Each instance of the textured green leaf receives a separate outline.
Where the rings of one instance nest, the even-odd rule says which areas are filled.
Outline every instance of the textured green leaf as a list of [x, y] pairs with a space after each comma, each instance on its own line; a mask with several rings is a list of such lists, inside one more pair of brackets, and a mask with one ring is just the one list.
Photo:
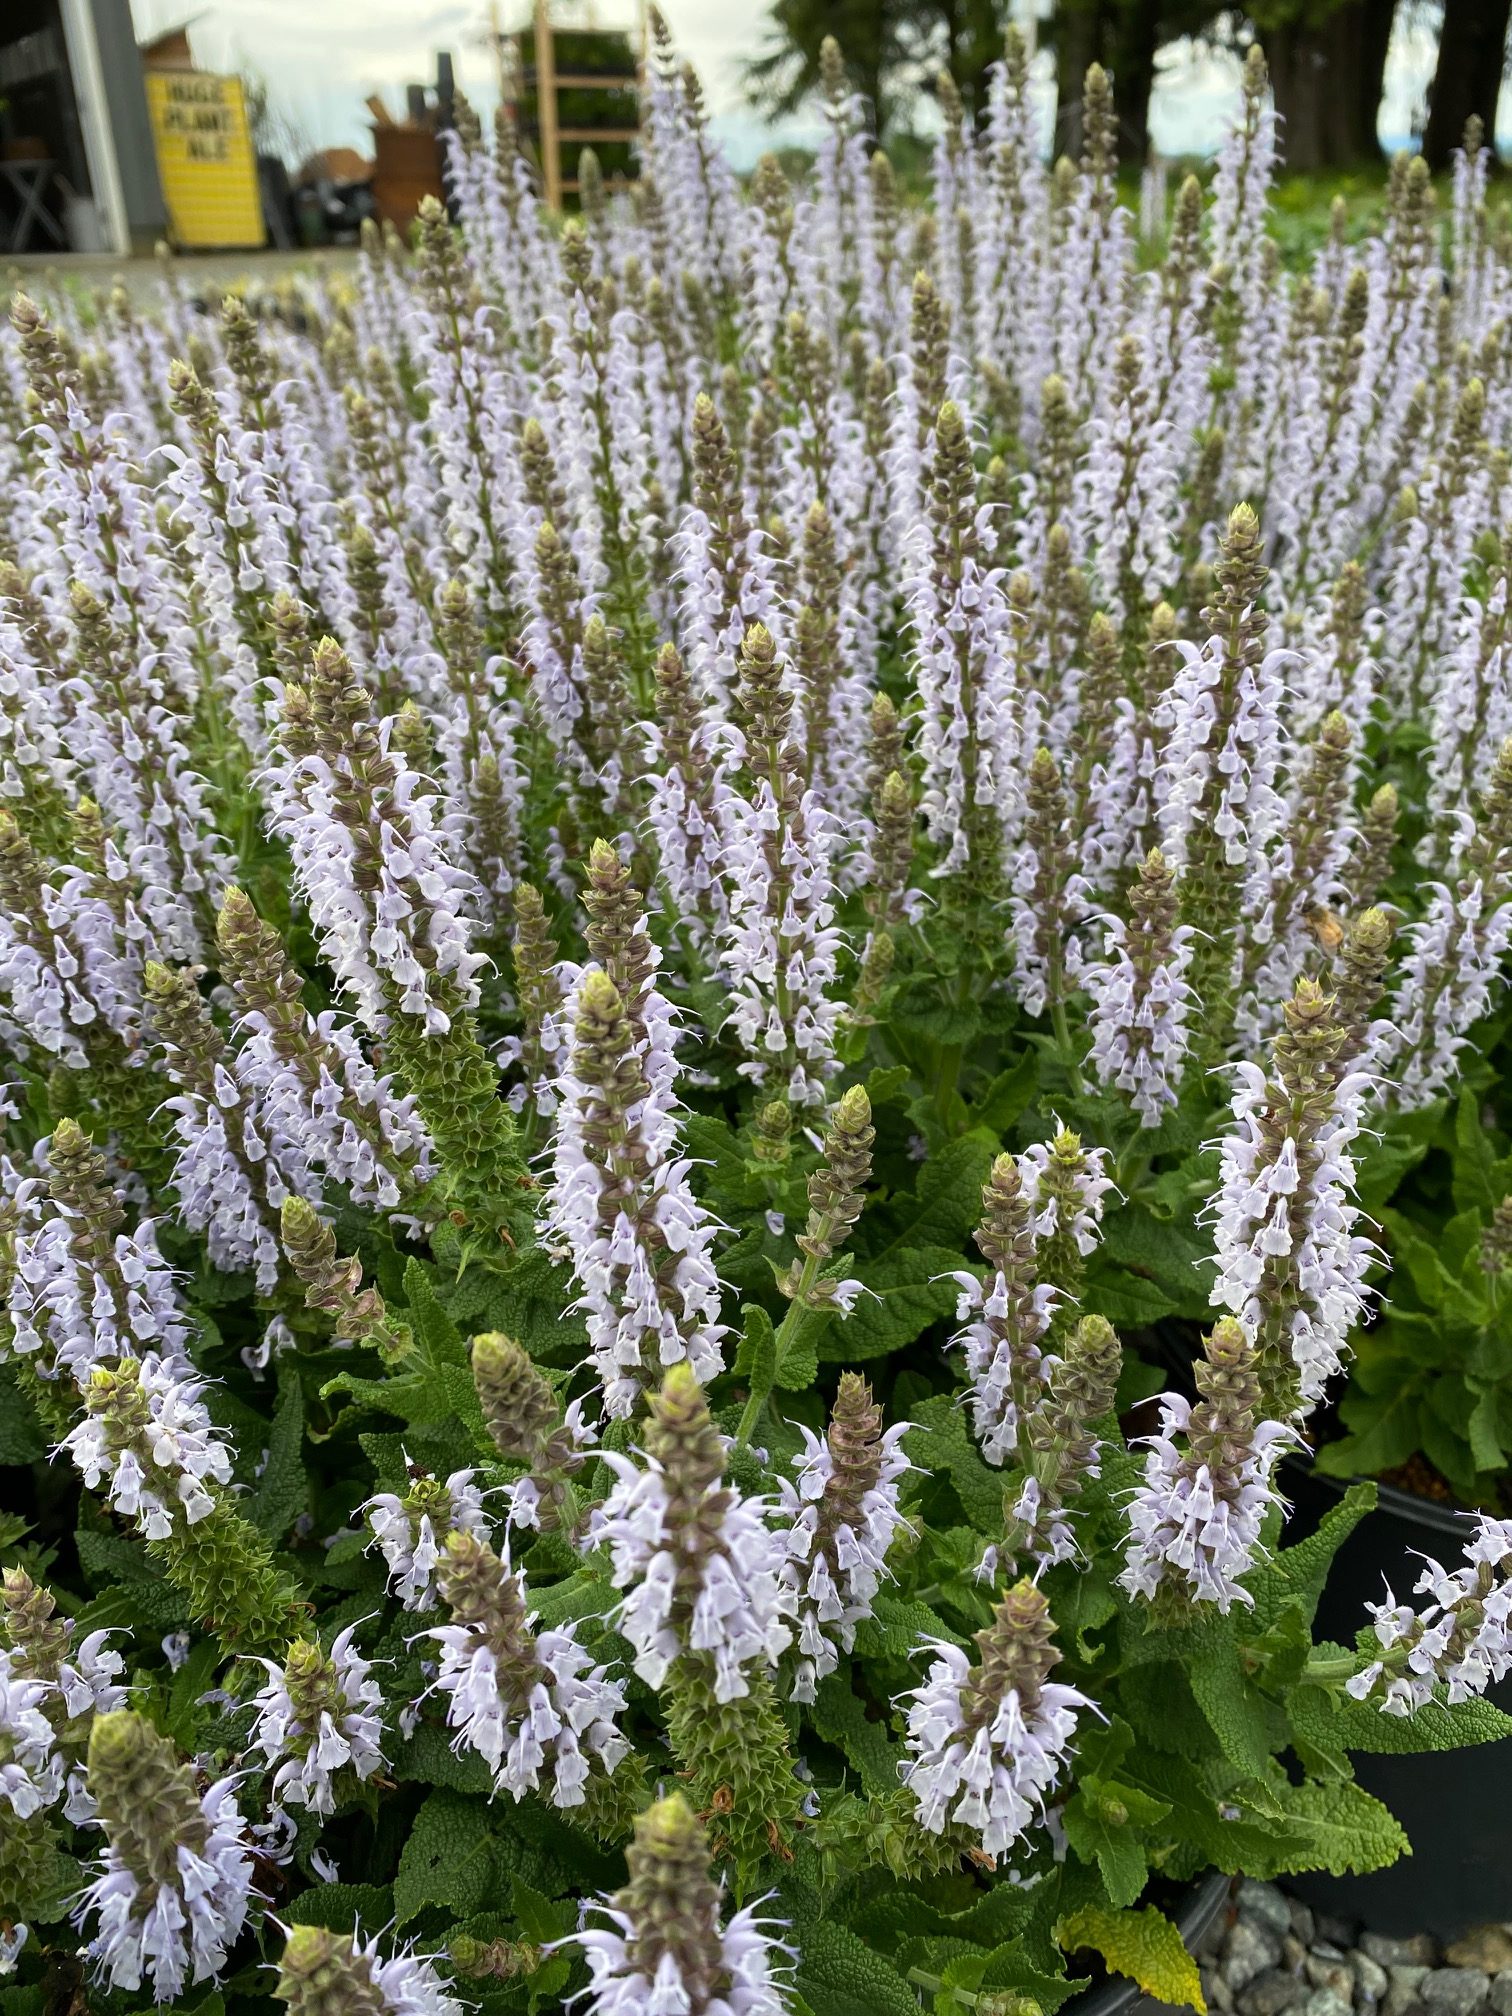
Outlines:
[[448, 1732], [432, 1724], [421, 1724], [410, 1739], [393, 1750], [393, 1774], [397, 1780], [412, 1780], [461, 1792], [487, 1796], [492, 1790], [491, 1774], [484, 1759], [471, 1751], [460, 1754], [453, 1749]]
[[790, 1308], [782, 1326], [788, 1333], [780, 1338], [780, 1348], [775, 1351], [775, 1382], [785, 1391], [803, 1391], [812, 1386], [818, 1374], [818, 1342], [831, 1323], [826, 1313]]
[[1506, 1460], [1499, 1436], [1499, 1395], [1494, 1391], [1482, 1391], [1477, 1398], [1467, 1426], [1472, 1457], [1477, 1470], [1500, 1471]]
[[827, 1916], [795, 1899], [793, 1917], [795, 1939], [798, 1947], [797, 1986], [804, 1997], [821, 2016], [920, 2016], [917, 1998], [904, 1977], [881, 1956], [833, 1916]]
[[1132, 1979], [1153, 1999], [1178, 2007], [1190, 2007], [1205, 2016], [1206, 2004], [1197, 1965], [1187, 1950], [1177, 1927], [1157, 1909], [1113, 1910], [1089, 1904], [1058, 1921], [1054, 1936], [1068, 1955], [1083, 1947], [1098, 1952], [1111, 1970]]
[[1067, 1979], [1063, 1973], [1050, 1973], [1035, 1964], [1021, 1943], [1014, 1941], [998, 1945], [987, 1956], [981, 1971], [978, 1985], [983, 1991], [1016, 1993], [1033, 2001], [1047, 2016], [1080, 1991], [1081, 1983]]
[[1178, 1312], [1182, 1304], [1162, 1285], [1125, 1270], [1113, 1267], [1101, 1259], [1090, 1268], [1079, 1299], [1080, 1306], [1088, 1313], [1100, 1314], [1122, 1332], [1149, 1327]]
[[1210, 1243], [1190, 1218], [1164, 1219], [1133, 1203], [1108, 1215], [1099, 1260], [1158, 1289], [1180, 1313], [1197, 1321], [1206, 1318], [1210, 1311], [1209, 1295], [1213, 1274]]
[[488, 1889], [493, 1865], [493, 1847], [486, 1805], [450, 1790], [439, 1789], [427, 1798], [404, 1845], [393, 1893], [396, 1922], [402, 1927], [429, 1904], [443, 1905], [453, 1917], [462, 1917], [479, 1908]]
[[903, 1752], [889, 1734], [885, 1721], [868, 1716], [865, 1705], [855, 1694], [846, 1675], [838, 1671], [820, 1682], [810, 1716], [816, 1734], [842, 1752], [868, 1792], [887, 1793], [898, 1787], [897, 1767]]
[[1222, 1619], [1204, 1620], [1204, 1627], [1186, 1632], [1181, 1662], [1191, 1689], [1226, 1757], [1234, 1767], [1249, 1776], [1260, 1776], [1267, 1768], [1272, 1750], [1267, 1740], [1270, 1705], [1244, 1674], [1232, 1621]]
[[907, 1347], [934, 1323], [952, 1315], [959, 1290], [951, 1275], [965, 1264], [961, 1251], [936, 1245], [889, 1249], [877, 1258], [857, 1261], [855, 1271], [867, 1288], [848, 1317], [833, 1319], [819, 1335], [818, 1348], [819, 1361], [855, 1365]]
[[954, 1640], [957, 1636], [934, 1610], [922, 1602], [906, 1599], [884, 1590], [875, 1599], [871, 1616], [858, 1624], [858, 1648], [864, 1656], [884, 1655], [894, 1657], [910, 1657], [927, 1639]]
[[1328, 1750], [1358, 1751], [1374, 1754], [1412, 1754], [1473, 1746], [1512, 1737], [1512, 1717], [1482, 1698], [1473, 1698], [1451, 1707], [1435, 1701], [1409, 1717], [1387, 1716], [1375, 1705], [1328, 1693], [1316, 1686], [1302, 1686], [1288, 1702], [1290, 1718], [1299, 1736]]
[[1335, 1781], [1326, 1783], [1307, 1782], [1287, 1789], [1281, 1834], [1291, 1871], [1325, 1870], [1333, 1874], [1365, 1873], [1389, 1865], [1411, 1849], [1404, 1831], [1384, 1805], [1353, 1782]]
[[506, 1270], [472, 1267], [454, 1284], [439, 1278], [437, 1292], [443, 1294], [454, 1321], [470, 1335], [487, 1330], [499, 1330], [515, 1338], [533, 1358], [546, 1365], [573, 1366], [582, 1361], [588, 1341], [582, 1315], [573, 1307], [576, 1297], [569, 1269], [533, 1247]]
[[1135, 1903], [1143, 1891], [1148, 1875], [1148, 1858], [1141, 1830], [1170, 1814], [1170, 1806], [1133, 1787], [1092, 1777], [1082, 1779], [1063, 1809], [1063, 1822], [1070, 1847], [1083, 1861], [1097, 1866], [1110, 1903], [1119, 1908]]
[[298, 1358], [290, 1354], [278, 1362], [278, 1391], [265, 1465], [245, 1503], [248, 1516], [271, 1541], [280, 1542], [303, 1511], [308, 1508], [309, 1488], [303, 1464], [304, 1409]]
[[1039, 1055], [1031, 1048], [1025, 1047], [1014, 1062], [995, 1077], [972, 1107], [972, 1119], [975, 1124], [1003, 1137], [1033, 1102], [1038, 1087], [1039, 1071]]
[[46, 1455], [47, 1439], [31, 1402], [19, 1389], [9, 1367], [0, 1366], [0, 1466], [23, 1465], [42, 1459]]
[[350, 1931], [356, 1923], [370, 1936], [381, 1931], [394, 1917], [394, 1892], [386, 1886], [320, 1883], [296, 1894], [282, 1908], [282, 1913], [290, 1922], [315, 1925], [338, 1931]]
[[909, 1436], [908, 1450], [914, 1462], [930, 1472], [950, 1478], [969, 1521], [982, 1533], [1001, 1532], [1004, 1476], [986, 1465], [972, 1440], [965, 1410], [949, 1396], [937, 1396], [915, 1409], [913, 1418], [921, 1425]]
[[1298, 1603], [1304, 1620], [1310, 1627], [1336, 1553], [1356, 1527], [1376, 1505], [1377, 1491], [1373, 1482], [1351, 1485], [1323, 1518], [1315, 1531], [1299, 1542], [1273, 1553], [1265, 1570], [1253, 1578], [1256, 1623], [1269, 1628], [1288, 1603]]

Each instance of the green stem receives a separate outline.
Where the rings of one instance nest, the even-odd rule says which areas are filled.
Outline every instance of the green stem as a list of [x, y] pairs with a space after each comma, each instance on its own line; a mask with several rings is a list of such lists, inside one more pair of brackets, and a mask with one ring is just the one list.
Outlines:
[[1085, 1087], [1076, 1050], [1073, 1044], [1064, 1001], [1058, 997], [1051, 1002], [1051, 1019], [1057, 1045], [1067, 1068], [1073, 1094], [1079, 1098], [1084, 1095]]

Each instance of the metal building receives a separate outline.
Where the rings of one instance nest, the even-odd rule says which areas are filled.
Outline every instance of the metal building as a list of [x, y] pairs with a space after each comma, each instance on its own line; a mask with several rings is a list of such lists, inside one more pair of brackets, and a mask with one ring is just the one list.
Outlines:
[[152, 248], [167, 222], [129, 0], [4, 0], [0, 7], [0, 253], [100, 251], [122, 255]]

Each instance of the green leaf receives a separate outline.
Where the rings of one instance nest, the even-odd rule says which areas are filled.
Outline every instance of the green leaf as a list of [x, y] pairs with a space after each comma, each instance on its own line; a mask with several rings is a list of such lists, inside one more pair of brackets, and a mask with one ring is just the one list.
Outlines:
[[833, 1320], [818, 1336], [817, 1352], [820, 1362], [854, 1365], [906, 1348], [934, 1323], [953, 1314], [959, 1290], [951, 1276], [965, 1264], [960, 1250], [938, 1246], [892, 1247], [876, 1258], [858, 1260], [855, 1270], [867, 1288], [848, 1317]]
[[1142, 1830], [1156, 1825], [1171, 1813], [1169, 1804], [1121, 1781], [1090, 1776], [1083, 1778], [1062, 1812], [1065, 1830], [1072, 1849], [1083, 1861], [1096, 1864], [1111, 1903], [1118, 1908], [1136, 1903], [1145, 1886], [1149, 1861]]
[[1132, 1979], [1153, 1999], [1178, 2007], [1189, 2007], [1206, 2016], [1206, 2004], [1197, 1965], [1187, 1950], [1177, 1927], [1154, 1907], [1131, 1910], [1113, 1910], [1089, 1904], [1057, 1921], [1055, 1940], [1068, 1955], [1083, 1947], [1096, 1951], [1111, 1970]]
[[821, 1914], [808, 1899], [788, 1891], [798, 1951], [797, 1984], [802, 1996], [824, 2016], [919, 2016], [918, 2000], [905, 1979], [881, 1956], [833, 1916]]
[[254, 1489], [245, 1502], [248, 1516], [269, 1539], [279, 1543], [309, 1504], [309, 1490], [302, 1459], [304, 1412], [298, 1357], [291, 1355], [278, 1361], [278, 1392], [266, 1461]]
[[370, 1935], [381, 1931], [394, 1916], [394, 1894], [387, 1886], [318, 1883], [292, 1897], [281, 1909], [290, 1922], [315, 1925], [338, 1931], [349, 1931], [358, 1923]]
[[20, 1391], [10, 1367], [0, 1367], [0, 1466], [25, 1465], [42, 1459], [46, 1454], [47, 1440], [31, 1401]]
[[1325, 1515], [1316, 1530], [1301, 1541], [1272, 1555], [1268, 1571], [1254, 1579], [1255, 1619], [1263, 1628], [1270, 1628], [1288, 1602], [1299, 1602], [1305, 1624], [1311, 1626], [1337, 1550], [1377, 1503], [1376, 1485], [1367, 1482], [1351, 1485]]
[[1406, 1835], [1387, 1807], [1353, 1782], [1336, 1780], [1325, 1784], [1311, 1781], [1287, 1789], [1278, 1835], [1284, 1842], [1290, 1871], [1324, 1870], [1336, 1875], [1368, 1872], [1388, 1866], [1411, 1849]]
[[1038, 1086], [1039, 1056], [1032, 1048], [1025, 1048], [1015, 1062], [996, 1076], [972, 1108], [972, 1118], [975, 1125], [989, 1130], [1000, 1137], [1004, 1136], [1032, 1103]]
[[1181, 1662], [1193, 1693], [1227, 1760], [1246, 1776], [1262, 1776], [1269, 1764], [1272, 1749], [1267, 1740], [1269, 1705], [1263, 1695], [1249, 1682], [1242, 1668], [1233, 1622], [1215, 1617], [1185, 1632]]
[[1083, 1311], [1102, 1315], [1119, 1330], [1131, 1331], [1150, 1327], [1179, 1311], [1181, 1302], [1163, 1286], [1134, 1273], [1111, 1267], [1101, 1260], [1090, 1269], [1079, 1299]]
[[576, 1366], [586, 1351], [587, 1333], [582, 1314], [573, 1308], [575, 1298], [569, 1268], [553, 1261], [541, 1248], [531, 1248], [505, 1271], [476, 1267], [468, 1269], [455, 1284], [438, 1283], [454, 1321], [470, 1334], [486, 1330], [500, 1330], [515, 1338], [532, 1358], [544, 1364]]
[[901, 1749], [889, 1736], [886, 1722], [868, 1716], [864, 1703], [855, 1695], [846, 1672], [835, 1672], [820, 1682], [811, 1712], [812, 1726], [822, 1739], [837, 1748], [856, 1771], [864, 1788], [871, 1793], [887, 1793], [896, 1790]]
[[942, 1395], [926, 1401], [913, 1411], [913, 1418], [921, 1425], [909, 1438], [909, 1454], [923, 1469], [949, 1477], [970, 1523], [981, 1533], [1001, 1533], [1004, 1483], [1002, 1472], [994, 1472], [984, 1463], [970, 1434], [965, 1411], [950, 1396]]
[[1183, 1316], [1203, 1321], [1210, 1313], [1209, 1291], [1213, 1276], [1210, 1243], [1201, 1236], [1191, 1218], [1162, 1219], [1135, 1203], [1109, 1214], [1099, 1260], [1161, 1292]]
[[[1383, 1715], [1378, 1706], [1341, 1695], [1334, 1695], [1317, 1686], [1302, 1685], [1288, 1701], [1290, 1719], [1299, 1736], [1327, 1750], [1388, 1754], [1414, 1754], [1468, 1747], [1512, 1737], [1512, 1718], [1486, 1699], [1474, 1697], [1452, 1707], [1434, 1701], [1408, 1717]], [[1319, 1647], [1320, 1653], [1335, 1649]]]
[[1482, 1119], [1482, 1102], [1470, 1087], [1462, 1089], [1455, 1119], [1455, 1149], [1453, 1161], [1453, 1197], [1458, 1210], [1472, 1212], [1478, 1222], [1482, 1214], [1489, 1216], [1501, 1200], [1503, 1192], [1497, 1188], [1495, 1178], [1496, 1159], [1492, 1140]]
[[742, 1308], [744, 1327], [735, 1362], [735, 1370], [746, 1378], [751, 1394], [760, 1404], [773, 1391], [777, 1370], [777, 1358], [775, 1332], [769, 1313], [760, 1304], [745, 1304]]
[[1499, 1395], [1494, 1391], [1481, 1391], [1470, 1416], [1468, 1432], [1472, 1456], [1477, 1470], [1501, 1471], [1506, 1459], [1498, 1433]]
[[774, 1348], [775, 1383], [785, 1391], [805, 1391], [813, 1385], [818, 1375], [818, 1339], [829, 1326], [828, 1312], [809, 1311], [791, 1305], [779, 1332], [780, 1350]]
[[452, 1917], [463, 1917], [478, 1908], [488, 1890], [494, 1861], [487, 1808], [473, 1799], [443, 1788], [432, 1793], [422, 1806], [404, 1846], [393, 1894], [396, 1923], [402, 1927], [430, 1903], [444, 1906]]
[[492, 1788], [491, 1774], [485, 1760], [472, 1750], [461, 1754], [454, 1750], [445, 1731], [433, 1724], [422, 1723], [408, 1741], [400, 1745], [394, 1755], [393, 1773], [397, 1780], [412, 1780], [461, 1792], [488, 1795]]

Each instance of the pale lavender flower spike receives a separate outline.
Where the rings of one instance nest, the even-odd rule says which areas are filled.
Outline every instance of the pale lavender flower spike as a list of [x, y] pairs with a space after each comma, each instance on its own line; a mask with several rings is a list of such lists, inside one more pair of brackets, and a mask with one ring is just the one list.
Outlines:
[[900, 1776], [914, 1800], [918, 1822], [932, 1834], [954, 1825], [970, 1830], [988, 1855], [1005, 1855], [1043, 1813], [1046, 1797], [1058, 1782], [1082, 1708], [1093, 1706], [1077, 1689], [1048, 1680], [1058, 1658], [1046, 1598], [1032, 1582], [1020, 1581], [999, 1601], [992, 1625], [977, 1635], [980, 1659], [976, 1665], [958, 1645], [932, 1640], [924, 1648], [935, 1656], [924, 1681], [907, 1695], [907, 1761]]
[[1408, 1717], [1437, 1698], [1440, 1687], [1450, 1707], [1484, 1693], [1512, 1670], [1512, 1522], [1478, 1514], [1461, 1566], [1452, 1570], [1426, 1556], [1414, 1593], [1430, 1598], [1420, 1612], [1388, 1595], [1383, 1603], [1367, 1605], [1381, 1655], [1345, 1684], [1356, 1699], [1377, 1701], [1383, 1713]]
[[1190, 1601], [1213, 1603], [1225, 1615], [1236, 1602], [1247, 1607], [1254, 1601], [1241, 1579], [1258, 1564], [1262, 1525], [1269, 1511], [1281, 1503], [1272, 1480], [1276, 1462], [1297, 1437], [1286, 1423], [1257, 1418], [1261, 1398], [1254, 1347], [1240, 1323], [1228, 1317], [1216, 1324], [1194, 1373], [1200, 1398], [1195, 1406], [1177, 1393], [1162, 1396], [1160, 1432], [1148, 1438], [1144, 1476], [1128, 1507], [1129, 1537], [1121, 1583], [1131, 1594], [1151, 1599], [1168, 1586]]

